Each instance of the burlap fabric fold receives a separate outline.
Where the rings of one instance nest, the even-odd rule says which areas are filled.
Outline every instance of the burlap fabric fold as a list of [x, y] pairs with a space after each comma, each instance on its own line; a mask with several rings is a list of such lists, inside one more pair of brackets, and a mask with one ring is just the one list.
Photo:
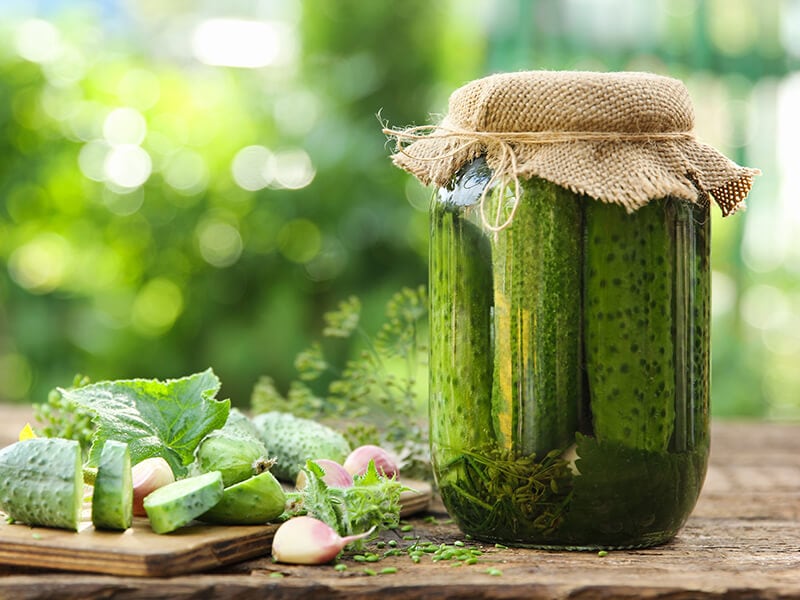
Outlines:
[[459, 169], [466, 163], [483, 154], [498, 179], [507, 181], [537, 176], [601, 201], [619, 204], [632, 211], [655, 199], [670, 196], [696, 202], [712, 197], [726, 216], [742, 207], [758, 170], [737, 165], [712, 147], [697, 141], [693, 135], [694, 113], [688, 91], [680, 80], [648, 73], [632, 72], [605, 73], [561, 71], [529, 71], [494, 75], [471, 82], [451, 94], [448, 113], [438, 125], [383, 130], [398, 143], [392, 158], [395, 164], [413, 174], [426, 185], [448, 186]]

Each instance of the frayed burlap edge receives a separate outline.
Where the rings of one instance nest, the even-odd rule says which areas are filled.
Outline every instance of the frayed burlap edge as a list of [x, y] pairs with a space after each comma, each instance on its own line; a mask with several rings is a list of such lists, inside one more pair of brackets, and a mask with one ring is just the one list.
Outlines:
[[[739, 166], [712, 147], [697, 141], [691, 132], [693, 112], [688, 93], [680, 81], [661, 76], [639, 73], [532, 72], [493, 75], [467, 84], [451, 95], [450, 112], [438, 125], [384, 130], [397, 144], [392, 157], [394, 164], [416, 176], [424, 185], [450, 186], [456, 173], [468, 162], [483, 155], [493, 172], [493, 184], [508, 184], [520, 178], [539, 177], [603, 202], [619, 204], [631, 213], [652, 200], [669, 196], [701, 203], [712, 197], [726, 216], [745, 207], [745, 199], [759, 170]], [[586, 126], [584, 130], [563, 130], [567, 127]]]
[[[726, 216], [744, 208], [746, 198], [753, 184], [753, 177], [761, 173], [758, 169], [739, 166], [711, 147], [692, 140], [675, 140], [651, 142], [586, 141], [576, 140], [568, 142], [512, 147], [516, 157], [516, 168], [512, 170], [499, 149], [488, 147], [479, 141], [466, 144], [461, 139], [437, 140], [435, 134], [430, 139], [418, 140], [391, 155], [394, 164], [416, 176], [424, 185], [449, 186], [456, 173], [467, 163], [483, 155], [500, 180], [540, 177], [575, 192], [603, 202], [618, 204], [632, 212], [653, 200], [669, 196], [695, 202], [711, 197]], [[591, 171], [584, 169], [587, 163], [594, 165]]]

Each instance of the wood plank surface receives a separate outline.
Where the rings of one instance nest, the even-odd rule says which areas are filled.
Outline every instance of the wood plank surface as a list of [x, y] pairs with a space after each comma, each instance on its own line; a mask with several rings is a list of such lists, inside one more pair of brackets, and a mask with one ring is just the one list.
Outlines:
[[[270, 555], [271, 544], [277, 525], [272, 524], [257, 526], [230, 526], [210, 525], [197, 522], [166, 535], [155, 534], [146, 518], [136, 517], [131, 528], [123, 532], [94, 530], [87, 510], [78, 532], [42, 527], [34, 527], [0, 521], [0, 564], [119, 575], [162, 577], [209, 570], [250, 558]], [[432, 491], [429, 483], [417, 481], [404, 481], [415, 491], [401, 494], [401, 516], [407, 517], [427, 508], [431, 500]]]
[[[714, 422], [712, 430], [711, 463], [703, 493], [689, 522], [672, 543], [651, 549], [609, 552], [605, 557], [594, 553], [554, 552], [497, 547], [465, 540], [437, 500], [428, 510], [407, 519], [409, 531], [388, 531], [381, 537], [387, 545], [372, 552], [383, 552], [392, 539], [403, 552], [370, 564], [348, 557], [342, 561], [347, 570], [337, 572], [332, 565], [313, 567], [274, 564], [266, 555], [199, 574], [157, 578], [78, 574], [31, 569], [19, 566], [0, 567], [0, 599], [27, 600], [37, 598], [339, 598], [440, 599], [560, 598], [581, 599], [646, 598], [692, 599], [697, 598], [771, 599], [800, 598], [800, 424]], [[406, 550], [416, 541], [451, 544], [457, 541], [483, 551], [476, 565], [456, 565], [451, 561], [433, 562], [428, 554], [418, 563], [412, 562]], [[396, 572], [380, 574], [384, 568]]]

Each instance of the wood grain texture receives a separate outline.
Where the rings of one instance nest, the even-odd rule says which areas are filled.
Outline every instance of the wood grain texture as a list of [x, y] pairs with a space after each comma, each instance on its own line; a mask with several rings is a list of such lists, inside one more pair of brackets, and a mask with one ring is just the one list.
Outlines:
[[[266, 555], [198, 574], [156, 578], [59, 573], [17, 566], [0, 567], [0, 599], [26, 600], [44, 598], [247, 598], [438, 599], [630, 599], [779, 599], [800, 597], [800, 425], [718, 422], [713, 425], [711, 463], [704, 491], [688, 524], [671, 544], [644, 550], [611, 552], [602, 557], [595, 553], [551, 552], [497, 547], [466, 541], [465, 545], [484, 549], [476, 565], [453, 566], [452, 561], [432, 562], [427, 554], [417, 565], [405, 554], [365, 564], [350, 557], [342, 561], [348, 568], [340, 573], [330, 565], [311, 567], [274, 564]], [[437, 500], [424, 512], [409, 518], [410, 532], [385, 532], [384, 541], [395, 540], [400, 548], [413, 544], [405, 535], [447, 545], [464, 539]], [[371, 576], [364, 569], [379, 570], [394, 566], [396, 573]], [[491, 576], [486, 570], [499, 569], [503, 575]]]
[[164, 576], [214, 569], [226, 564], [269, 553], [276, 525], [235, 527], [223, 527], [198, 524], [183, 528], [168, 535], [160, 535], [153, 533], [146, 518], [136, 518], [133, 527], [122, 533], [95, 530], [90, 524], [85, 522], [78, 533], [54, 529], [21, 525], [0, 524], [0, 563], [65, 570], [139, 576]]
[[[89, 521], [89, 511], [84, 509], [84, 520], [78, 532], [8, 523], [0, 519], [0, 564], [127, 576], [162, 577], [209, 570], [254, 557], [270, 555], [271, 544], [277, 525], [271, 524], [260, 526], [224, 526], [195, 523], [166, 535], [153, 533], [146, 518], [136, 517], [132, 527], [124, 532], [102, 531], [95, 530]], [[415, 491], [403, 492], [401, 516], [409, 516], [426, 509], [431, 500], [432, 492], [430, 483], [407, 480], [406, 484]]]

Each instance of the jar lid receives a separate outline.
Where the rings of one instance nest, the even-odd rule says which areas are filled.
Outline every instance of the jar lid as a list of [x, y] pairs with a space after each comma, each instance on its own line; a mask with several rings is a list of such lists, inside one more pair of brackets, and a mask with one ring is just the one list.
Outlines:
[[604, 202], [620, 204], [631, 212], [655, 199], [670, 196], [701, 203], [711, 195], [726, 216], [741, 208], [759, 170], [739, 166], [712, 147], [697, 141], [693, 134], [694, 112], [688, 91], [680, 80], [648, 73], [632, 72], [528, 71], [496, 74], [469, 83], [450, 94], [448, 115], [437, 125], [383, 130], [398, 143], [392, 161], [425, 183], [446, 186], [464, 164], [482, 155], [499, 180], [539, 177]]

